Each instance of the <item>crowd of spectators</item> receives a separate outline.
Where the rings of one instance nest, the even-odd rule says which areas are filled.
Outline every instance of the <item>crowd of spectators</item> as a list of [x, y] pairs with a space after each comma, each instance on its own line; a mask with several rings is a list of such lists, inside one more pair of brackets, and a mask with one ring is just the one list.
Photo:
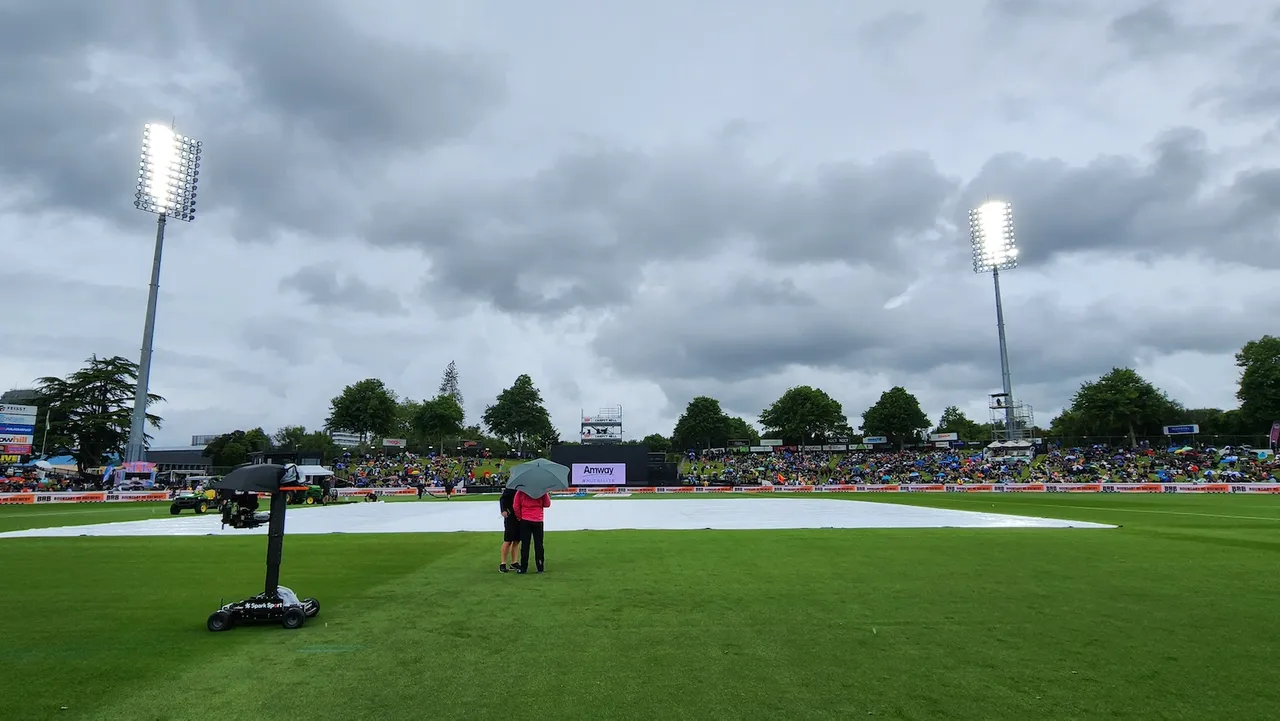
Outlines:
[[495, 483], [505, 478], [513, 461], [508, 459], [494, 459], [487, 451], [474, 456], [450, 457], [437, 455], [423, 456], [407, 452], [396, 454], [367, 454], [356, 457], [349, 453], [333, 465], [339, 480], [352, 486], [373, 488], [397, 486], [406, 487], [422, 485], [428, 487], [461, 486], [489, 482]]
[[1180, 449], [1118, 448], [1098, 445], [1085, 448], [1051, 447], [1034, 459], [989, 459], [982, 453], [951, 450], [913, 450], [861, 451], [846, 453], [785, 451], [763, 454], [724, 451], [691, 455], [683, 466], [682, 483], [694, 485], [792, 485], [933, 483], [956, 484], [993, 483], [1085, 483], [1206, 482], [1276, 482], [1280, 474], [1280, 464], [1274, 454], [1259, 455], [1248, 449], [1221, 448]]

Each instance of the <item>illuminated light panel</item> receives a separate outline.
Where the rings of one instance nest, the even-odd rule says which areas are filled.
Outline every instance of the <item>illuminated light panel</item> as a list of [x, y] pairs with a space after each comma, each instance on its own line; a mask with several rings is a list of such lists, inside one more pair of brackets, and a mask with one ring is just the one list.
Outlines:
[[1018, 253], [1015, 241], [1012, 208], [1010, 203], [1002, 201], [990, 201], [970, 211], [969, 215], [973, 258], [973, 266], [975, 273], [981, 273], [1016, 268]]
[[192, 138], [175, 133], [172, 129], [158, 124], [147, 124], [144, 128], [138, 180], [135, 196], [135, 208], [188, 222], [194, 219], [202, 143]]

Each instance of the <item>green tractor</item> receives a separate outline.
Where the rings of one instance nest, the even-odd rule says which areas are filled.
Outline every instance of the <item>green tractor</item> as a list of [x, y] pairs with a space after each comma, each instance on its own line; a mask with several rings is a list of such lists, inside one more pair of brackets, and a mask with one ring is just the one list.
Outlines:
[[328, 503], [332, 498], [330, 491], [324, 486], [320, 485], [308, 485], [305, 490], [290, 491], [287, 496], [287, 500], [290, 505], [314, 505], [318, 504], [323, 505]]
[[175, 497], [170, 506], [170, 514], [179, 515], [182, 510], [192, 510], [197, 514], [202, 514], [215, 507], [217, 503], [216, 498], [216, 491], [208, 490], [204, 491], [186, 491]]

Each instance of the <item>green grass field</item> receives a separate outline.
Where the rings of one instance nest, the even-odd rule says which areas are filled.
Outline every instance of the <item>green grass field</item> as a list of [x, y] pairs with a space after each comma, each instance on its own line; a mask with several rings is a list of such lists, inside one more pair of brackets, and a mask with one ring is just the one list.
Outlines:
[[[885, 530], [602, 532], [561, 533], [548, 536], [548, 574], [520, 576], [496, 573], [499, 534], [292, 536], [286, 540], [283, 583], [322, 600], [322, 613], [298, 631], [253, 626], [211, 635], [203, 623], [219, 601], [260, 591], [264, 538], [0, 539], [0, 575], [6, 612], [0, 615], [0, 719], [423, 719], [428, 718], [661, 719], [1270, 719], [1280, 706], [1275, 667], [1280, 638], [1274, 618], [1280, 583], [1280, 499], [1242, 496], [920, 494], [856, 500], [1079, 519], [1123, 525], [1117, 530]], [[165, 505], [0, 507], [0, 530], [164, 517]], [[680, 503], [680, 497], [630, 501]]]

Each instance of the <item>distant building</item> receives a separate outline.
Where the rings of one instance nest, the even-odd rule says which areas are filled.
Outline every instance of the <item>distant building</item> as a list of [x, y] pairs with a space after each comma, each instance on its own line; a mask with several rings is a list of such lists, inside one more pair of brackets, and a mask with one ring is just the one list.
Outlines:
[[16, 389], [3, 392], [0, 396], [0, 404], [25, 405], [38, 405], [42, 397], [41, 393], [35, 389]]
[[212, 464], [211, 458], [203, 455], [203, 448], [179, 448], [177, 449], [148, 449], [146, 453], [146, 462], [157, 463], [157, 472], [161, 473], [174, 470], [185, 470], [206, 471], [210, 469]]
[[334, 443], [340, 447], [345, 448], [354, 448], [360, 445], [362, 440], [361, 435], [352, 433], [333, 431], [330, 436]]

